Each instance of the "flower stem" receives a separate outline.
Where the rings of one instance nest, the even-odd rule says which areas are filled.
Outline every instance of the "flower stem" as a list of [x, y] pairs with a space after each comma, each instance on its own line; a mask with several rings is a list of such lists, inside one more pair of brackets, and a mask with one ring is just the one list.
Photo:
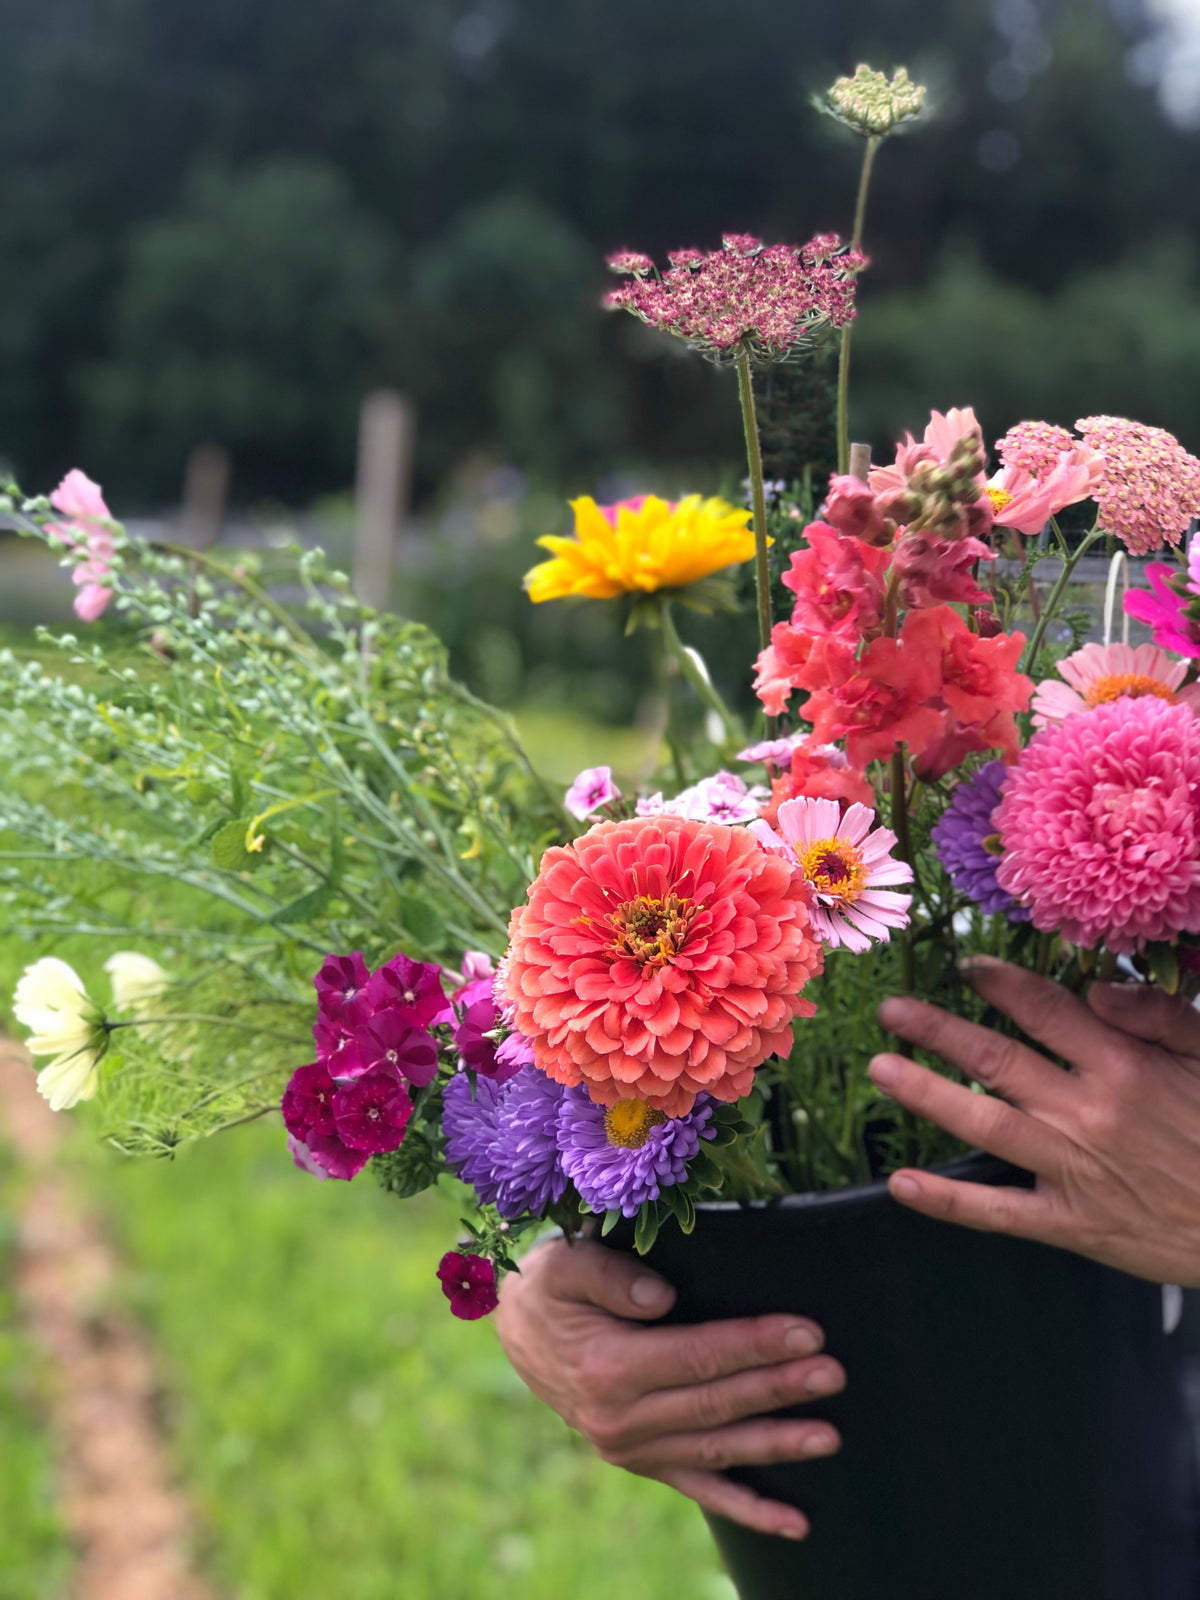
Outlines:
[[1049, 595], [1021, 660], [1020, 671], [1032, 670], [1049, 621], [1056, 615], [1059, 604], [1079, 561], [1089, 548], [1105, 535], [1097, 524], [1088, 533], [1073, 554], [1064, 557], [1063, 568]]
[[[906, 793], [906, 780], [903, 751], [897, 747], [890, 759], [891, 824], [897, 840], [897, 855], [912, 868], [913, 862]], [[910, 926], [906, 926], [899, 934], [901, 973], [900, 981], [903, 993], [911, 993], [915, 987], [914, 953]]]
[[765, 490], [749, 353], [744, 344], [738, 348], [737, 367], [739, 391], [752, 496], [755, 543], [755, 575], [760, 649], [765, 649], [770, 645], [772, 624], [769, 569], [768, 565]]
[[746, 736], [737, 717], [727, 706], [694, 654], [682, 642], [677, 631], [669, 602], [665, 600], [661, 607], [661, 621], [664, 644], [677, 663], [680, 673], [692, 686], [705, 704], [717, 714], [725, 728], [725, 744], [744, 744]]
[[[839, 360], [837, 400], [837, 424], [838, 470], [841, 475], [849, 471], [849, 435], [848, 410], [850, 347], [853, 322], [851, 318], [842, 327]], [[860, 173], [851, 243], [852, 250], [860, 248], [864, 226], [867, 197], [872, 169], [880, 138], [871, 135], [866, 141]]]

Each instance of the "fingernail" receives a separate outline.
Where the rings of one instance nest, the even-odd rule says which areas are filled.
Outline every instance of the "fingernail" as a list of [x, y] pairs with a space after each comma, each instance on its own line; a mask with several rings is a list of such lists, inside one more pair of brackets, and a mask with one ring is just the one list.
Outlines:
[[644, 1274], [635, 1279], [630, 1289], [630, 1298], [633, 1304], [641, 1309], [651, 1310], [657, 1308], [666, 1309], [670, 1301], [670, 1290], [664, 1282], [651, 1274]]
[[1139, 983], [1121, 983], [1101, 982], [1092, 985], [1092, 992], [1098, 992], [1101, 999], [1115, 1009], [1129, 1008], [1142, 1003], [1144, 997], [1152, 992], [1150, 986]]
[[808, 1531], [807, 1525], [799, 1525], [789, 1524], [779, 1527], [778, 1532], [779, 1536], [795, 1541], [800, 1541], [807, 1537]]
[[805, 1455], [823, 1455], [833, 1453], [837, 1447], [837, 1438], [831, 1433], [823, 1431], [819, 1433], [809, 1435], [805, 1440], [804, 1451]]
[[819, 1347], [820, 1341], [812, 1328], [806, 1325], [800, 1324], [789, 1329], [784, 1338], [784, 1345], [789, 1354], [801, 1356], [815, 1353]]
[[958, 971], [965, 973], [983, 970], [1000, 966], [1005, 963], [989, 954], [978, 953], [962, 958], [958, 964]]
[[900, 1065], [895, 1057], [880, 1055], [872, 1058], [869, 1064], [869, 1075], [873, 1083], [881, 1087], [889, 1087], [896, 1083], [900, 1074]]
[[841, 1385], [840, 1375], [832, 1368], [820, 1368], [809, 1374], [804, 1386], [806, 1394], [813, 1396], [823, 1396], [831, 1394], [837, 1391]]
[[902, 1199], [915, 1199], [921, 1194], [920, 1186], [915, 1179], [905, 1175], [896, 1175], [889, 1180], [889, 1188], [893, 1196]]

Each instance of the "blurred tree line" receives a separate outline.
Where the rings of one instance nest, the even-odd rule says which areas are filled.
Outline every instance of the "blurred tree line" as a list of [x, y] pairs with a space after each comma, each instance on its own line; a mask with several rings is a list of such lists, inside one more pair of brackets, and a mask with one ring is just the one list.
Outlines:
[[0, 0], [8, 68], [0, 124], [0, 449], [32, 487], [82, 461], [124, 511], [172, 500], [188, 449], [201, 438], [226, 443], [235, 458], [235, 498], [301, 504], [349, 481], [359, 396], [381, 382], [407, 390], [419, 405], [419, 482], [425, 492], [473, 451], [513, 464], [542, 483], [591, 490], [600, 474], [657, 461], [715, 484], [715, 463], [736, 461], [739, 429], [727, 381], [627, 318], [598, 313], [605, 250], [714, 244], [722, 227], [793, 239], [848, 223], [859, 144], [810, 110], [808, 96], [861, 59], [886, 68], [904, 61], [931, 88], [929, 124], [884, 149], [873, 197], [856, 358], [855, 431], [882, 446], [932, 404], [976, 402], [992, 434], [1024, 414], [1064, 420], [1110, 407], [1168, 427], [1200, 446], [1200, 305], [1196, 292], [1200, 140], [1160, 111], [1139, 0], [815, 0], [440, 0]]

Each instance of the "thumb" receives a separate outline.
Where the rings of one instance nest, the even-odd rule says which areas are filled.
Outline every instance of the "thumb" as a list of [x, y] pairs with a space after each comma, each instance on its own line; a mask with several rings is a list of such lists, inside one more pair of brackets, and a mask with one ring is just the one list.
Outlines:
[[642, 1264], [638, 1258], [587, 1240], [575, 1240], [557, 1252], [553, 1272], [553, 1292], [556, 1298], [587, 1303], [623, 1318], [649, 1320], [663, 1316], [675, 1302], [676, 1292], [665, 1280]]
[[[1200, 1058], [1200, 1015], [1189, 1000], [1180, 995], [1171, 996], [1153, 983], [1092, 983], [1088, 993], [1088, 1004], [1096, 1015], [1112, 1026], [1138, 1039], [1157, 1044], [1184, 1057]], [[1200, 1071], [1200, 1059], [1195, 1065]]]

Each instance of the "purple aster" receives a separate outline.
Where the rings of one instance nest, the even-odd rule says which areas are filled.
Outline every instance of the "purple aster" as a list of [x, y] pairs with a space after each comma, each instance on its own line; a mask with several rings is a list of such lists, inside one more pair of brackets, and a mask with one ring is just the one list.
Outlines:
[[335, 1131], [332, 1101], [337, 1087], [324, 1064], [316, 1063], [299, 1067], [293, 1074], [282, 1097], [281, 1108], [283, 1119], [288, 1132], [306, 1144], [312, 1134], [325, 1135]]
[[406, 1010], [411, 1025], [424, 1028], [452, 1020], [452, 1010], [442, 987], [440, 967], [436, 964], [414, 961], [401, 952], [371, 975], [369, 990], [372, 1011], [389, 1007]]
[[332, 1107], [338, 1138], [352, 1150], [376, 1153], [394, 1150], [401, 1144], [413, 1106], [397, 1072], [379, 1065], [338, 1089], [332, 1100]]
[[457, 991], [454, 1000], [458, 1015], [453, 1026], [453, 1036], [463, 1066], [497, 1082], [505, 1082], [519, 1070], [519, 1064], [498, 1060], [497, 1042], [487, 1036], [497, 1028], [501, 1020], [494, 993], [494, 977], [479, 978]]
[[992, 818], [1009, 768], [999, 759], [983, 765], [972, 778], [958, 785], [949, 805], [931, 832], [937, 855], [955, 887], [974, 901], [988, 914], [1004, 913], [1014, 922], [1028, 921], [1032, 912], [1018, 905], [1011, 895], [997, 884], [996, 873], [1001, 858], [990, 846], [1000, 844]]
[[508, 1076], [524, 1066], [532, 1064], [535, 1058], [531, 1041], [517, 1031], [512, 1031], [496, 1048], [496, 1065], [503, 1070], [504, 1077]]
[[473, 1096], [468, 1075], [460, 1073], [446, 1085], [442, 1127], [447, 1136], [446, 1158], [453, 1171], [473, 1186], [482, 1203], [495, 1204], [502, 1216], [513, 1218], [528, 1212], [539, 1215], [561, 1198], [567, 1184], [558, 1155], [557, 1128], [563, 1088], [534, 1067], [525, 1067], [504, 1084], [477, 1079]]
[[356, 1071], [343, 1072], [341, 1076], [354, 1078], [375, 1067], [381, 1066], [401, 1074], [417, 1087], [428, 1085], [436, 1075], [438, 1067], [437, 1045], [427, 1030], [413, 1025], [411, 1009], [390, 1007], [376, 1012], [368, 1023], [356, 1031], [354, 1042], [359, 1064]]
[[699, 1095], [691, 1112], [679, 1118], [669, 1118], [640, 1099], [625, 1099], [610, 1109], [594, 1103], [583, 1085], [564, 1090], [558, 1122], [558, 1141], [563, 1170], [594, 1211], [620, 1210], [626, 1218], [635, 1216], [643, 1202], [659, 1198], [662, 1189], [686, 1180], [688, 1162], [698, 1153], [700, 1138], [711, 1138], [712, 1097]]
[[370, 974], [360, 952], [346, 956], [328, 955], [314, 979], [321, 1016], [328, 1021], [339, 1021], [352, 1028], [366, 1021], [374, 1008], [366, 993]]

